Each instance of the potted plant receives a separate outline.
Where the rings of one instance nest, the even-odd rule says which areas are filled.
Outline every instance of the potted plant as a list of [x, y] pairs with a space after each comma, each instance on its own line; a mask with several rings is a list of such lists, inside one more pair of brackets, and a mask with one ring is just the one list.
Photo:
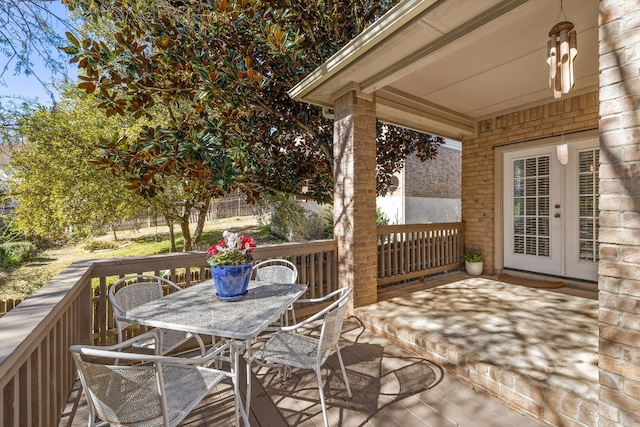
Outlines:
[[475, 250], [468, 252], [464, 255], [465, 265], [465, 269], [468, 274], [473, 276], [477, 276], [482, 274], [483, 268], [483, 258], [479, 251]]
[[251, 276], [253, 259], [251, 252], [256, 246], [252, 238], [225, 230], [223, 233], [223, 240], [209, 247], [207, 254], [207, 261], [211, 267], [211, 275], [216, 291], [216, 297], [221, 300], [226, 301], [235, 301], [241, 299], [246, 295], [248, 284]]

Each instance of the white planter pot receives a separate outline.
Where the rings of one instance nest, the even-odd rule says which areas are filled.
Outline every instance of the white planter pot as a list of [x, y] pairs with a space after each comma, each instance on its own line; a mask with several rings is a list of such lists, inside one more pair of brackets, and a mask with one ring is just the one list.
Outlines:
[[465, 269], [468, 275], [477, 276], [482, 274], [483, 268], [483, 262], [479, 262], [471, 263], [465, 261]]

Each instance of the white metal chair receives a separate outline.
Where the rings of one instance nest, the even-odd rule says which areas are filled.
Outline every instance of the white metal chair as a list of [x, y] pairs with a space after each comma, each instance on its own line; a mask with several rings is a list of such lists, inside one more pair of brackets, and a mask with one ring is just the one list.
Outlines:
[[[325, 426], [329, 426], [328, 423], [321, 372], [321, 368], [331, 354], [336, 353], [338, 358], [348, 395], [351, 399], [352, 395], [340, 351], [339, 342], [347, 303], [349, 295], [352, 291], [352, 287], [346, 287], [335, 291], [321, 298], [299, 300], [300, 302], [317, 303], [325, 303], [336, 298], [332, 303], [311, 317], [291, 326], [284, 326], [278, 331], [253, 355], [252, 359], [267, 365], [272, 365], [314, 370], [317, 378], [320, 398]], [[322, 318], [322, 323], [319, 337], [314, 337], [296, 332], [296, 329]]]
[[[262, 261], [254, 265], [252, 269], [254, 280], [280, 283], [293, 284], [297, 282], [298, 272], [296, 265], [292, 262], [285, 259], [274, 258]], [[293, 323], [296, 323], [295, 311], [293, 305], [288, 308], [286, 313], [282, 315], [280, 322], [273, 327], [269, 327], [266, 331], [274, 331], [279, 327], [288, 324], [289, 317], [293, 318]]]
[[[118, 280], [110, 287], [108, 295], [115, 315], [118, 338], [118, 342], [123, 342], [126, 329], [135, 325], [126, 319], [127, 310], [134, 308], [140, 305], [163, 297], [163, 285], [178, 290], [183, 289], [173, 282], [163, 277], [142, 274], [126, 276]], [[135, 342], [136, 347], [154, 350], [155, 354], [164, 355], [175, 349], [192, 338], [196, 340], [200, 348], [201, 354], [204, 355], [206, 351], [204, 343], [199, 335], [173, 330], [161, 329], [159, 335], [160, 347], [156, 349], [153, 339], [139, 340]]]
[[253, 266], [253, 272], [255, 280], [267, 281], [281, 283], [296, 283], [298, 275], [298, 270], [294, 263], [285, 259], [269, 259], [259, 262]]
[[[227, 349], [223, 346], [204, 357], [188, 358], [129, 353], [120, 351], [123, 347], [136, 346], [136, 341], [153, 339], [159, 346], [159, 334], [154, 330], [112, 346], [104, 347], [75, 345], [70, 347], [83, 387], [86, 391], [90, 416], [88, 427], [103, 425], [175, 426], [188, 415], [195, 406], [218, 384], [224, 379], [232, 377], [233, 373], [207, 367], [207, 362], [218, 357], [221, 352]], [[127, 361], [127, 366], [118, 365], [123, 361]], [[96, 422], [96, 414], [100, 421]]]

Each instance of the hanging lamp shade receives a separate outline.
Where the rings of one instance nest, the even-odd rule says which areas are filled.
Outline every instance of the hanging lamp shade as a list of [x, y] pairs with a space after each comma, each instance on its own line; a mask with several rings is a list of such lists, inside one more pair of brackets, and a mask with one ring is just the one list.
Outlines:
[[549, 66], [549, 86], [553, 90], [554, 98], [561, 98], [562, 94], [568, 93], [575, 83], [574, 70], [574, 61], [577, 54], [577, 36], [574, 28], [574, 24], [568, 21], [562, 21], [553, 26], [549, 32], [549, 36], [547, 54], [547, 63]]

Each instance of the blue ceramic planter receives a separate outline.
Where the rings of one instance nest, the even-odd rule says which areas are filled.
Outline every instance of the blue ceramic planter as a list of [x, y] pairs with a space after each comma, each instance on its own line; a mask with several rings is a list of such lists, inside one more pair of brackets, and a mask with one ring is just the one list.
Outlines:
[[217, 298], [224, 301], [235, 301], [241, 299], [246, 295], [248, 285], [252, 271], [252, 264], [233, 265], [211, 266], [211, 274], [215, 288]]

